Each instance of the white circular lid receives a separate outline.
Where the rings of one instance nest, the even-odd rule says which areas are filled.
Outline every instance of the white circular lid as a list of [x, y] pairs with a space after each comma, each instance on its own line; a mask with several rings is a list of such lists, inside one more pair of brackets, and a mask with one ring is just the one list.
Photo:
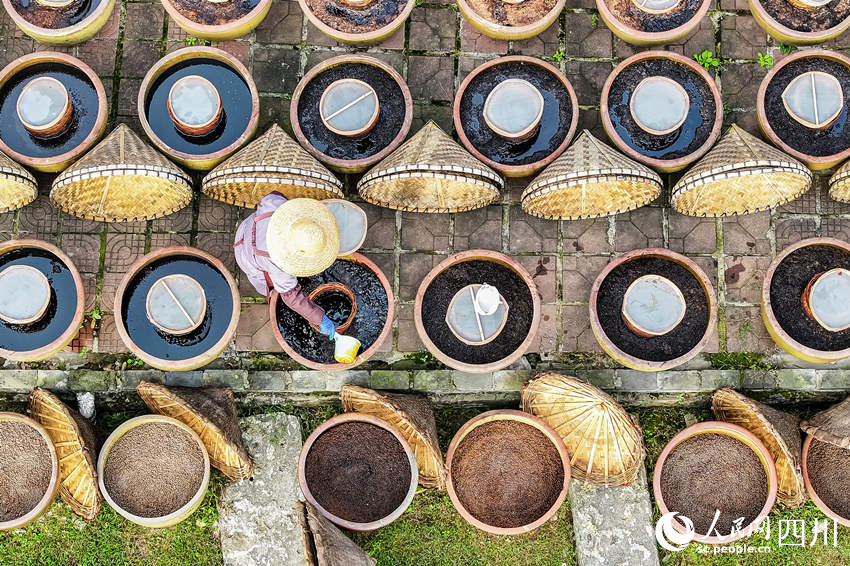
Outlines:
[[499, 303], [495, 310], [489, 315], [481, 314], [476, 306], [477, 302], [477, 294], [482, 288], [482, 284], [474, 284], [466, 286], [457, 292], [450, 302], [446, 316], [446, 322], [453, 334], [464, 343], [472, 345], [483, 345], [495, 339], [501, 332], [506, 324], [509, 308], [504, 298], [499, 294]]
[[687, 119], [690, 103], [688, 94], [680, 84], [670, 78], [662, 76], [651, 76], [642, 80], [635, 88], [630, 99], [630, 108], [631, 114], [637, 125], [645, 131], [655, 135], [662, 135], [670, 133], [678, 129]]
[[71, 5], [80, 1], [81, 0], [35, 0], [36, 4], [49, 8], [55, 8], [53, 9], [63, 8]]
[[200, 283], [192, 277], [182, 274], [171, 274], [163, 277], [155, 282], [148, 292], [146, 299], [146, 313], [150, 322], [159, 329], [169, 334], [176, 335], [186, 334], [196, 329], [202, 322], [206, 313], [207, 304], [204, 290]]
[[800, 5], [804, 7], [809, 7], [814, 8], [824, 6], [828, 4], [834, 0], [792, 0], [792, 3], [795, 4]]
[[349, 255], [357, 251], [362, 245], [366, 236], [368, 223], [365, 211], [354, 203], [341, 199], [329, 199], [320, 201], [327, 206], [335, 218], [340, 234], [340, 247], [339, 256]]
[[51, 289], [47, 277], [40, 271], [32, 266], [24, 265], [15, 265], [5, 268], [0, 274], [0, 318], [11, 324], [28, 324], [39, 320], [44, 314], [48, 307], [51, 296]]
[[648, 13], [657, 14], [663, 14], [671, 11], [680, 4], [680, 0], [632, 0], [633, 3], [641, 10]]
[[850, 271], [842, 268], [836, 268], [822, 274], [811, 287], [809, 304], [814, 318], [824, 328], [831, 331], [839, 331], [850, 328]]
[[798, 122], [810, 128], [821, 129], [829, 126], [837, 118], [844, 108], [844, 101], [843, 90], [840, 83], [833, 75], [820, 71], [810, 71], [795, 77], [787, 86], [782, 94], [783, 104], [790, 115]]
[[17, 113], [20, 120], [28, 129], [36, 131], [50, 129], [61, 121], [66, 114], [70, 101], [68, 91], [60, 81], [52, 77], [36, 77], [28, 82], [23, 88], [17, 100]]
[[485, 99], [483, 110], [484, 119], [488, 127], [500, 136], [511, 139], [522, 139], [529, 136], [537, 127], [542, 117], [544, 106], [544, 98], [536, 87], [524, 79], [512, 78], [503, 81], [494, 87]]
[[369, 131], [376, 124], [380, 111], [377, 94], [373, 87], [367, 83], [358, 79], [346, 78], [335, 81], [328, 86], [322, 94], [319, 104], [320, 115], [323, 123], [330, 130], [340, 135], [351, 137], [359, 136]]
[[622, 311], [623, 316], [628, 324], [641, 333], [654, 336], [666, 334], [678, 326], [684, 317], [686, 304], [683, 294], [673, 282], [666, 278], [658, 275], [651, 274], [640, 277], [631, 283], [624, 296]]
[[180, 124], [193, 129], [208, 127], [218, 121], [221, 110], [221, 101], [219, 93], [215, 86], [208, 80], [198, 75], [190, 75], [177, 80], [169, 91], [168, 104], [175, 120]]

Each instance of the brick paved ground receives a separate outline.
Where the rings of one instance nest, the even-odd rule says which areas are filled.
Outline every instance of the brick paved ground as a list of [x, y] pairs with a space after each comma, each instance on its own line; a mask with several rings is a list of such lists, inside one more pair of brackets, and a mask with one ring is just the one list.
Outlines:
[[[565, 222], [539, 220], [523, 214], [517, 200], [527, 180], [512, 180], [500, 203], [475, 212], [434, 216], [399, 213], [364, 204], [371, 224], [364, 251], [385, 270], [393, 284], [398, 303], [397, 330], [383, 350], [405, 352], [423, 349], [414, 330], [412, 300], [422, 276], [446, 254], [474, 247], [496, 249], [517, 257], [534, 276], [543, 297], [543, 320], [535, 349], [546, 353], [600, 350], [589, 330], [586, 302], [592, 280], [613, 255], [639, 247], [664, 246], [693, 257], [709, 274], [719, 295], [720, 325], [711, 351], [772, 351], [774, 347], [757, 314], [762, 274], [771, 257], [792, 241], [816, 235], [850, 238], [850, 208], [827, 198], [825, 177], [819, 177], [814, 189], [794, 203], [775, 211], [715, 221], [681, 216], [668, 207], [666, 197], [645, 208], [611, 218]], [[463, 76], [483, 61], [510, 53], [543, 57], [560, 67], [574, 84], [581, 107], [580, 126], [605, 139], [598, 116], [599, 92], [607, 75], [617, 63], [637, 50], [614, 37], [597, 17], [594, 3], [588, 0], [571, 1], [557, 24], [534, 39], [518, 42], [501, 42], [479, 35], [462, 18], [453, 4], [423, 1], [402, 31], [368, 52], [394, 65], [407, 80], [415, 100], [413, 133], [430, 118], [451, 132], [451, 99]], [[187, 209], [157, 221], [131, 224], [104, 224], [77, 219], [57, 211], [48, 203], [46, 177], [39, 200], [19, 212], [0, 215], [0, 237], [34, 237], [58, 243], [72, 257], [83, 274], [89, 299], [87, 308], [103, 315], [77, 345], [103, 352], [123, 352], [111, 315], [115, 289], [128, 266], [143, 253], [166, 245], [189, 244], [214, 253], [235, 269], [230, 247], [237, 224], [248, 212], [201, 196]], [[66, 50], [86, 61], [103, 79], [111, 103], [110, 122], [126, 122], [140, 132], [135, 112], [137, 92], [143, 75], [160, 56], [186, 45], [186, 36], [165, 14], [159, 3], [122, 0], [106, 27], [90, 42]], [[261, 94], [261, 129], [276, 120], [289, 130], [288, 111], [290, 94], [305, 71], [328, 57], [351, 50], [322, 35], [304, 19], [295, 1], [276, 0], [265, 22], [249, 37], [217, 45], [241, 59], [252, 71]], [[759, 51], [781, 59], [780, 48], [755, 23], [742, 0], [720, 0], [695, 34], [668, 49], [690, 56], [708, 48], [720, 57], [721, 65], [714, 72], [724, 98], [727, 125], [734, 121], [755, 133], [754, 103], [758, 84], [766, 72], [757, 62]], [[245, 305], [235, 345], [237, 349], [280, 351], [270, 332], [266, 308], [245, 281], [240, 282]], [[43, 47], [22, 34], [3, 13], [0, 23], [0, 63]], [[846, 34], [826, 47], [850, 52], [850, 37]], [[354, 199], [354, 178], [348, 177], [347, 192]]]

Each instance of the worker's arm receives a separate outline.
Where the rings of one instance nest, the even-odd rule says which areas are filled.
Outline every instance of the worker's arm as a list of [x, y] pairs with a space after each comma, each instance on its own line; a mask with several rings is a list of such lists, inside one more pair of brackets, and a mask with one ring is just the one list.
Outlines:
[[[282, 293], [278, 290], [283, 301], [288, 307], [302, 316], [312, 324], [320, 325], [325, 315], [325, 311], [309, 299], [307, 295], [296, 282], [295, 286], [288, 290]], [[277, 282], [275, 286], [277, 289]]]

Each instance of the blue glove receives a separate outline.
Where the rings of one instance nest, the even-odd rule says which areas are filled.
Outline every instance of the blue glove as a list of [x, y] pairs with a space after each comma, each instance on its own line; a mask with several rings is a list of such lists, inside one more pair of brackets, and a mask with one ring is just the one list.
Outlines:
[[319, 332], [324, 335], [328, 336], [330, 340], [334, 340], [336, 326], [331, 319], [329, 319], [327, 315], [324, 315], [319, 325]]

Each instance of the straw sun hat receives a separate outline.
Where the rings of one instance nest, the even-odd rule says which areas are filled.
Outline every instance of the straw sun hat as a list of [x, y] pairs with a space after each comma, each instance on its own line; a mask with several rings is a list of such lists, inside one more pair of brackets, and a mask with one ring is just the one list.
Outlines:
[[267, 233], [267, 242], [270, 259], [282, 270], [294, 276], [311, 276], [320, 273], [332, 265], [339, 253], [340, 239], [339, 230], [334, 216], [326, 206], [317, 200], [305, 198], [295, 198], [287, 201], [276, 210], [270, 220]]

